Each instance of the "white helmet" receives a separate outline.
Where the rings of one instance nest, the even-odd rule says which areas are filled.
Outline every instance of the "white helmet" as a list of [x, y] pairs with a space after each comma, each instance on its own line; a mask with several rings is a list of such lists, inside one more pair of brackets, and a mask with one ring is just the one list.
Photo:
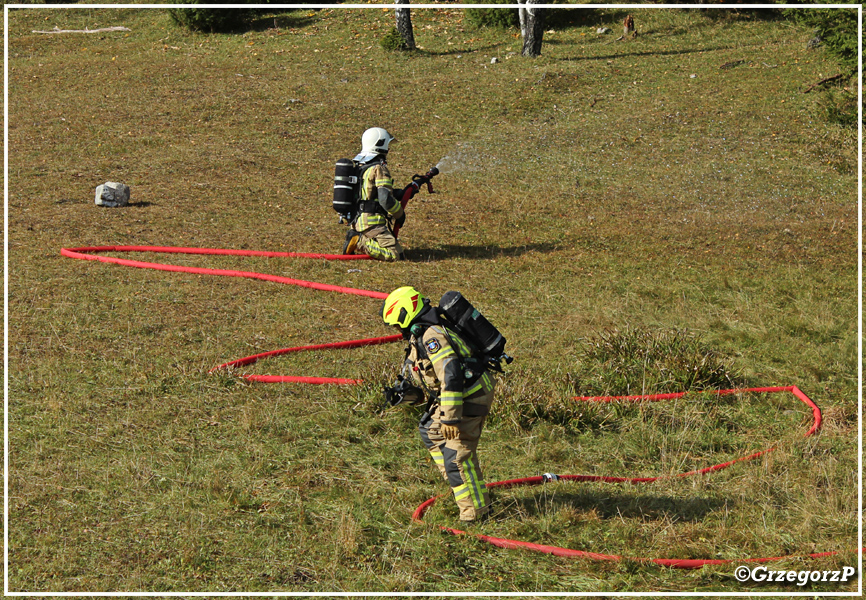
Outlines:
[[361, 154], [383, 154], [388, 151], [389, 143], [395, 139], [384, 128], [378, 127], [373, 127], [365, 131], [362, 136], [362, 147]]

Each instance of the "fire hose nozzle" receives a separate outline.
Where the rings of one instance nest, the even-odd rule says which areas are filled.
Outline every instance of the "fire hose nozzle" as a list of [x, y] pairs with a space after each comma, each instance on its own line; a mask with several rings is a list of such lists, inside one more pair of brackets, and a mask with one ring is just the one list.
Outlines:
[[432, 194], [435, 193], [432, 183], [432, 178], [439, 173], [439, 169], [434, 165], [427, 173], [424, 177], [427, 187], [428, 193]]

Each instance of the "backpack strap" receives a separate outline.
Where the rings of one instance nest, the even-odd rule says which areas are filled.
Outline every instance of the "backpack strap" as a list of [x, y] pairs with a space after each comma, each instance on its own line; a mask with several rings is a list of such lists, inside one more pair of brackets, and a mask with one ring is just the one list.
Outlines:
[[449, 333], [449, 328], [445, 325], [451, 325], [469, 350], [471, 356], [467, 357], [460, 357], [458, 352], [454, 352], [460, 360], [465, 373], [467, 365], [475, 374], [480, 375], [489, 370], [493, 370], [502, 373], [504, 372], [500, 364], [482, 352], [480, 348], [473, 341], [470, 336], [461, 333], [460, 328], [451, 322], [447, 317], [443, 310], [438, 307], [436, 309], [437, 316], [452, 346], [456, 347]]
[[484, 373], [489, 367], [488, 361], [483, 358], [479, 350], [475, 344], [465, 336], [460, 336], [460, 339], [469, 351], [469, 356], [462, 356], [458, 349], [459, 347], [452, 337], [452, 333], [460, 335], [452, 330], [447, 326], [452, 324], [442, 310], [436, 307], [436, 312], [439, 324], [449, 342], [454, 350], [454, 354], [459, 363], [464, 376], [464, 384], [468, 386], [475, 383]]
[[364, 183], [364, 178], [367, 171], [371, 168], [380, 165], [385, 164], [385, 160], [381, 158], [377, 158], [367, 163], [359, 164], [359, 180], [356, 195], [356, 202], [360, 212], [387, 214], [385, 210], [377, 200], [373, 200], [361, 201], [361, 194]]
[[411, 332], [416, 341], [416, 355], [420, 358], [429, 358], [422, 338], [428, 328], [438, 324], [454, 351], [454, 356], [458, 361], [464, 374], [471, 370], [473, 376], [469, 379], [474, 380], [490, 367], [489, 363], [481, 353], [478, 347], [466, 336], [460, 336], [460, 339], [469, 352], [469, 356], [463, 356], [458, 349], [460, 347], [455, 341], [451, 334], [459, 335], [459, 332], [452, 331], [451, 327], [456, 328], [439, 307], [435, 307], [436, 323], [419, 323], [412, 326]]

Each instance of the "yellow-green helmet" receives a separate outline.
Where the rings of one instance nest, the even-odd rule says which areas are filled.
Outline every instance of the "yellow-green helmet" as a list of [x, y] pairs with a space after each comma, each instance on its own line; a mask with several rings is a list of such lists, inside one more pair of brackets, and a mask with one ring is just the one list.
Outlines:
[[382, 309], [382, 318], [386, 325], [393, 326], [397, 326], [405, 330], [424, 308], [424, 297], [416, 290], [410, 286], [405, 286], [397, 289], [390, 293], [386, 299]]

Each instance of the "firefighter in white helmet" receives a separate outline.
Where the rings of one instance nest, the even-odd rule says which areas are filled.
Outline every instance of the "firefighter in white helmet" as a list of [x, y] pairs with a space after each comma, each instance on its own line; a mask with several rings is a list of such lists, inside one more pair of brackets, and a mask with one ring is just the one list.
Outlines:
[[360, 164], [362, 173], [358, 214], [350, 226], [343, 248], [343, 254], [365, 253], [377, 260], [392, 261], [403, 259], [403, 250], [392, 231], [392, 223], [402, 227], [406, 215], [400, 202], [394, 195], [392, 178], [386, 163], [386, 158], [390, 143], [396, 139], [382, 127], [373, 127], [362, 133], [362, 150], [353, 160]]

